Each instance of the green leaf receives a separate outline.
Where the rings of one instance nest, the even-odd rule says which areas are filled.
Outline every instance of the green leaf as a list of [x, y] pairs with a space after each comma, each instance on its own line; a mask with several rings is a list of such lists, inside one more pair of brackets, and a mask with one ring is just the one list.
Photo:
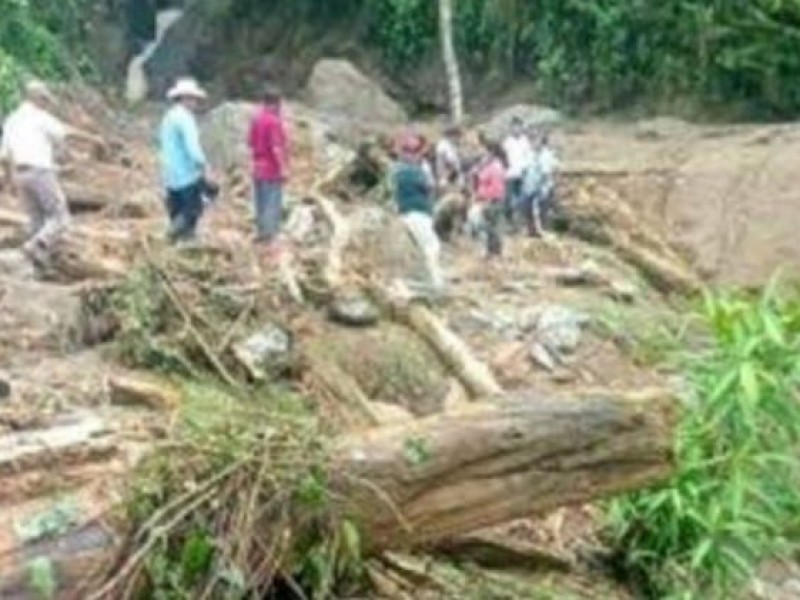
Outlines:
[[755, 365], [749, 361], [741, 365], [739, 373], [739, 382], [747, 400], [754, 405], [758, 403], [760, 396], [760, 389]]
[[27, 566], [30, 586], [41, 600], [49, 600], [55, 597], [57, 589], [57, 584], [54, 566], [51, 560], [46, 557], [37, 557], [29, 562]]

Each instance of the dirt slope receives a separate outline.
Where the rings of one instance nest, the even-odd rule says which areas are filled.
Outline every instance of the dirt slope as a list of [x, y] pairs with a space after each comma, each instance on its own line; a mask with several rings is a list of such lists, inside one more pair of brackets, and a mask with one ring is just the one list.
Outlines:
[[560, 140], [569, 173], [578, 176], [592, 176], [621, 191], [622, 197], [678, 247], [705, 277], [722, 284], [751, 285], [763, 284], [780, 267], [795, 277], [800, 276], [800, 241], [796, 233], [800, 218], [800, 177], [796, 168], [800, 147], [800, 127], [794, 125], [702, 127], [668, 119], [660, 119], [643, 123], [618, 125], [590, 124], [568, 128]]

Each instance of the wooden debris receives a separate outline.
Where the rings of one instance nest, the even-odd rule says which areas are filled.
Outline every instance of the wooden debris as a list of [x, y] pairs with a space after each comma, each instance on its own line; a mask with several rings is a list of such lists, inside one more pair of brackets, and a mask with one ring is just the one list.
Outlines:
[[661, 482], [672, 473], [672, 438], [677, 402], [663, 391], [634, 396], [593, 395], [582, 399], [520, 398], [467, 412], [433, 417], [408, 424], [340, 437], [331, 473], [348, 475], [339, 481], [340, 494], [348, 499], [346, 508], [361, 519], [363, 530], [372, 550], [431, 546], [459, 535], [551, 510], [557, 507], [584, 502]]
[[373, 286], [374, 294], [379, 301], [390, 309], [391, 314], [399, 321], [405, 324], [425, 340], [465, 387], [473, 398], [490, 398], [499, 396], [504, 392], [488, 367], [475, 357], [468, 345], [442, 322], [434, 313], [421, 304], [407, 301], [403, 296], [377, 286]]
[[137, 405], [160, 411], [168, 411], [176, 409], [180, 405], [181, 396], [180, 391], [170, 383], [162, 379], [157, 378], [149, 374], [137, 373], [111, 375], [107, 381], [110, 403], [117, 405]]

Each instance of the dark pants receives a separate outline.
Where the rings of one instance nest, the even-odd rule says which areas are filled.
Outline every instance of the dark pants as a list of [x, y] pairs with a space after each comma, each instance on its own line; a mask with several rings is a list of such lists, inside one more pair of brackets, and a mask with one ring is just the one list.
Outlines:
[[488, 256], [500, 256], [502, 252], [501, 220], [504, 207], [500, 202], [490, 202], [485, 205], [482, 210], [487, 244], [486, 250]]
[[173, 242], [195, 238], [197, 225], [202, 215], [204, 206], [203, 195], [203, 183], [199, 181], [191, 185], [180, 189], [167, 191], [167, 208], [170, 222], [168, 237]]
[[515, 178], [506, 180], [506, 194], [503, 206], [503, 212], [506, 220], [509, 224], [513, 225], [515, 221], [515, 214], [519, 209], [521, 202], [523, 180], [520, 178]]
[[538, 191], [523, 198], [522, 210], [529, 235], [534, 236], [542, 235], [543, 226], [542, 219], [543, 197]]

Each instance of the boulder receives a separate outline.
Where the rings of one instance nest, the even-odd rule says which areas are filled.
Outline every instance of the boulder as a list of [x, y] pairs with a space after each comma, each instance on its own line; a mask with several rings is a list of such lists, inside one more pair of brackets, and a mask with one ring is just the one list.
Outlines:
[[202, 2], [188, 3], [180, 18], [164, 31], [159, 43], [152, 51], [143, 66], [147, 82], [147, 88], [151, 98], [161, 100], [177, 78], [189, 75], [200, 77], [206, 74], [195, 68], [201, 66], [211, 69], [206, 60], [200, 60], [201, 50], [205, 41], [212, 35], [215, 23], [203, 14]]
[[397, 216], [379, 208], [370, 207], [358, 210], [350, 219], [351, 237], [347, 252], [346, 261], [356, 265], [363, 272], [379, 277], [385, 282], [390, 282], [398, 279], [402, 281], [411, 283], [414, 288], [431, 286], [431, 279], [422, 253], [404, 224]]
[[[257, 107], [255, 103], [240, 101], [230, 101], [218, 105], [201, 120], [201, 132], [205, 149], [214, 168], [225, 171], [238, 167], [247, 167], [251, 161], [247, 144], [249, 128]], [[336, 165], [352, 160], [354, 152], [341, 144], [340, 140], [349, 138], [341, 136], [316, 112], [300, 104], [286, 101], [283, 106], [292, 148], [296, 155], [311, 155], [318, 170], [323, 173]], [[306, 146], [310, 146], [310, 152], [306, 152]]]
[[306, 100], [312, 108], [327, 116], [345, 119], [355, 122], [371, 122], [389, 124], [400, 124], [406, 121], [407, 117], [401, 106], [387, 95], [380, 85], [370, 79], [349, 62], [341, 59], [324, 59], [315, 64], [305, 91]]
[[559, 124], [564, 120], [561, 113], [554, 109], [538, 105], [518, 104], [502, 110], [494, 114], [490, 120], [480, 127], [491, 138], [500, 139], [508, 133], [513, 118], [520, 118], [528, 126], [550, 126]]
[[245, 102], [237, 101], [220, 104], [208, 113], [203, 119], [201, 125], [201, 133], [209, 161], [215, 169], [226, 171], [237, 166], [248, 166], [250, 159], [247, 144], [249, 126], [257, 108], [256, 104]]

